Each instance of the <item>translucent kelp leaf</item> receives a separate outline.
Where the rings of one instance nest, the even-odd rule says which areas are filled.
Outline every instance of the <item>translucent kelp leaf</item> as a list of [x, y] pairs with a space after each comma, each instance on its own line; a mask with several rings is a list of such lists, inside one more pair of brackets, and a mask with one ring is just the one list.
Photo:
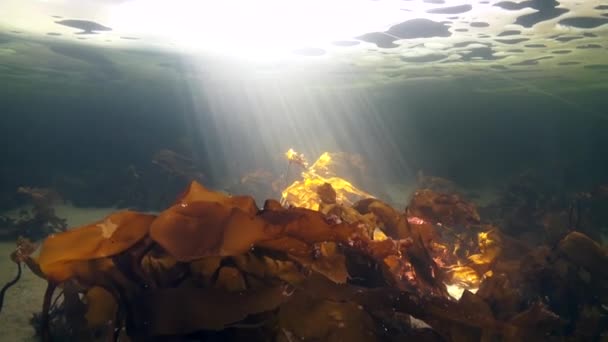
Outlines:
[[479, 285], [481, 280], [478, 274], [475, 270], [470, 267], [462, 265], [454, 265], [448, 268], [446, 280], [447, 283], [457, 285], [462, 288], [469, 289], [477, 289]]
[[325, 241], [347, 241], [349, 237], [357, 233], [356, 229], [338, 224], [333, 225], [327, 222], [324, 215], [315, 211], [301, 208], [292, 208], [278, 211], [262, 211], [259, 216], [269, 223], [275, 226], [281, 227], [283, 231], [283, 236], [289, 236], [310, 244]]
[[144, 238], [149, 230], [149, 226], [156, 216], [127, 211], [123, 211], [111, 215], [102, 220], [92, 224], [50, 236], [43, 242], [40, 254], [37, 261], [41, 270], [48, 279], [58, 280], [70, 278], [76, 269], [82, 271], [87, 260], [98, 259], [115, 255], [128, 249]]
[[312, 255], [312, 244], [331, 241], [359, 248], [363, 252], [379, 257], [400, 253], [397, 247], [391, 240], [384, 243], [372, 241], [360, 227], [346, 224], [332, 224], [319, 212], [298, 208], [271, 210], [265, 210], [256, 215], [251, 215], [237, 208], [231, 208], [216, 202], [194, 202], [186, 205], [178, 204], [161, 213], [151, 226], [150, 231], [151, 238], [164, 248], [167, 252], [179, 261], [186, 262], [209, 256], [232, 256], [244, 253], [255, 247], [270, 249], [298, 256]]
[[216, 202], [192, 202], [192, 203], [175, 205], [161, 213], [150, 227], [150, 236], [170, 254], [179, 261], [186, 262], [208, 256], [233, 255], [244, 253], [250, 249], [255, 242], [267, 239], [275, 235], [271, 228], [261, 219], [237, 208]]
[[357, 200], [364, 198], [371, 198], [373, 196], [359, 189], [345, 179], [337, 176], [330, 170], [333, 163], [333, 158], [329, 153], [325, 152], [318, 159], [318, 160], [301, 173], [302, 180], [298, 180], [283, 190], [281, 201], [284, 204], [315, 210], [319, 210], [319, 206], [323, 201], [321, 196], [325, 196], [326, 200], [331, 199], [329, 203], [333, 203], [333, 193], [328, 197], [327, 191], [322, 190], [329, 185], [335, 191], [335, 203], [350, 205]]
[[147, 234], [149, 227], [155, 216], [129, 211], [121, 211], [108, 216], [102, 220], [95, 223], [50, 236], [43, 242], [38, 260], [43, 271], [46, 265], [62, 261], [83, 260], [112, 256], [121, 252], [132, 246]]
[[253, 198], [249, 196], [230, 196], [221, 192], [213, 191], [206, 188], [198, 182], [192, 181], [183, 195], [178, 200], [178, 204], [187, 206], [188, 205], [195, 202], [212, 202], [220, 204], [228, 208], [238, 208], [243, 211], [252, 215], [256, 213], [258, 209]]
[[501, 237], [496, 230], [492, 230], [487, 232], [480, 232], [478, 235], [478, 241], [479, 249], [480, 253], [469, 256], [469, 260], [478, 265], [489, 264], [491, 263], [498, 257], [502, 250], [502, 241]]

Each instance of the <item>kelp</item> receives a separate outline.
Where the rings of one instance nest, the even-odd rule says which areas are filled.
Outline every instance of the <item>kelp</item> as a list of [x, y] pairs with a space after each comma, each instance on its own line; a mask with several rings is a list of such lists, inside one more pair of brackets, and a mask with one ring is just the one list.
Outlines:
[[[331, 202], [340, 204], [351, 205], [358, 199], [374, 197], [372, 195], [358, 188], [345, 179], [338, 176], [334, 169], [336, 166], [336, 160], [345, 159], [343, 154], [332, 154], [325, 152], [310, 166], [302, 154], [296, 152], [291, 149], [285, 154], [290, 166], [294, 164], [304, 169], [301, 174], [301, 180], [297, 180], [283, 190], [281, 194], [281, 203], [298, 207], [318, 210], [323, 198], [328, 199], [327, 195], [334, 198]], [[355, 158], [347, 158], [354, 159], [355, 165], [362, 163]], [[331, 194], [327, 194], [328, 188], [328, 184], [332, 189]]]
[[92, 266], [91, 262], [101, 268], [105, 267], [102, 261], [128, 249], [144, 237], [147, 233], [154, 216], [127, 211], [123, 211], [111, 215], [98, 222], [62, 233], [49, 236], [42, 244], [40, 254], [37, 259], [37, 263], [47, 279], [59, 283], [71, 278], [76, 274], [81, 274]]
[[[331, 183], [324, 183], [315, 189], [320, 210], [283, 206], [277, 201], [268, 199], [260, 210], [250, 196], [228, 196], [193, 182], [176, 203], [156, 216], [127, 211], [113, 214], [97, 222], [45, 239], [38, 258], [24, 254], [18, 259], [50, 282], [38, 322], [43, 339], [50, 340], [53, 330], [53, 293], [56, 287], [63, 290], [63, 308], [72, 307], [70, 321], [81, 339], [89, 329], [101, 329], [115, 338], [128, 336], [132, 341], [173, 340], [180, 338], [261, 341], [393, 341], [407, 339], [426, 341], [504, 341], [535, 340], [568, 335], [573, 338], [592, 337], [605, 333], [605, 312], [607, 276], [604, 268], [607, 250], [580, 232], [570, 232], [552, 245], [531, 248], [490, 225], [483, 225], [474, 206], [458, 196], [420, 190], [404, 212], [396, 210], [380, 200], [367, 198], [350, 205], [340, 202]], [[446, 285], [467, 288], [459, 299], [449, 296]]]

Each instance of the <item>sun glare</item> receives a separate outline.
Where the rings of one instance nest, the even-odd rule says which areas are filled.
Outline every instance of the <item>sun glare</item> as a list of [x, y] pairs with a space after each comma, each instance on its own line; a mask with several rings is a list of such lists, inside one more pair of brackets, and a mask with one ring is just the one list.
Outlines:
[[182, 49], [250, 57], [277, 57], [289, 53], [293, 50], [310, 47], [321, 48], [336, 40], [347, 40], [364, 33], [376, 30], [383, 30], [403, 18], [403, 12], [399, 11], [400, 1], [339, 0], [261, 0], [257, 1], [243, 0], [203, 1], [191, 0], [135, 0], [117, 6], [112, 13], [110, 25], [116, 29], [136, 34], [157, 36], [169, 40]]

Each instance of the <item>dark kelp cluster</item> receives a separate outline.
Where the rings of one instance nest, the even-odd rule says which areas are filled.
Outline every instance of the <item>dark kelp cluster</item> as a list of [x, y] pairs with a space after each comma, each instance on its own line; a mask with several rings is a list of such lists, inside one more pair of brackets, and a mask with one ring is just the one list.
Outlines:
[[54, 204], [61, 200], [58, 194], [53, 189], [43, 188], [21, 187], [17, 189], [17, 194], [25, 198], [26, 202], [31, 205], [31, 209], [24, 209], [19, 211], [19, 216], [15, 218], [4, 216], [0, 216], [0, 240], [15, 240], [17, 237], [22, 236], [32, 239], [40, 239], [49, 235], [67, 230], [67, 225], [66, 220], [57, 216], [54, 209]]
[[[250, 196], [226, 196], [193, 182], [178, 202], [157, 216], [124, 210], [92, 224], [48, 237], [41, 245], [39, 257], [32, 257], [33, 246], [23, 239], [12, 258], [48, 281], [42, 312], [33, 319], [43, 340], [49, 341], [61, 335], [73, 340], [90, 340], [101, 337], [135, 341], [180, 340], [221, 341], [230, 340], [259, 341], [451, 341], [596, 340], [608, 332], [607, 251], [580, 231], [568, 230], [553, 244], [531, 246], [483, 223], [475, 206], [455, 194], [440, 193], [427, 189], [416, 192], [405, 211], [398, 211], [378, 199], [367, 198], [346, 206], [336, 201], [336, 190], [328, 184], [317, 187], [319, 210], [283, 206], [280, 202], [268, 199], [260, 210]], [[448, 293], [453, 286], [465, 290], [457, 300]], [[53, 296], [58, 288], [61, 296]]]
[[572, 189], [565, 189], [547, 183], [547, 177], [534, 170], [527, 170], [506, 185], [501, 194], [494, 202], [480, 209], [483, 214], [485, 220], [501, 228], [510, 235], [534, 243], [546, 243], [552, 245], [570, 230], [579, 230], [595, 240], [600, 240], [602, 231], [606, 232], [606, 222], [608, 222], [608, 185], [601, 185], [588, 188], [585, 192], [576, 187]]

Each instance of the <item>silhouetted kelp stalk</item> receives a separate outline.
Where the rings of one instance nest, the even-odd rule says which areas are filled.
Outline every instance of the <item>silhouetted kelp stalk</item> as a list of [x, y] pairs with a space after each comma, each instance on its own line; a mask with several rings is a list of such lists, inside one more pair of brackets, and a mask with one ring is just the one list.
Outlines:
[[11, 280], [4, 285], [0, 291], [0, 314], [2, 310], [4, 298], [7, 290], [14, 285], [20, 280], [22, 272], [22, 268], [20, 262], [17, 262], [17, 274], [14, 279]]
[[[29, 256], [37, 249], [37, 245], [33, 243], [29, 240], [20, 236], [17, 240], [17, 247], [14, 252], [12, 252], [10, 256], [12, 261], [17, 264], [17, 274], [14, 279], [11, 280], [4, 285], [0, 291], [0, 312], [2, 311], [4, 298], [7, 290], [14, 285], [20, 280], [22, 273], [22, 269], [21, 262], [27, 262]], [[33, 268], [36, 265], [32, 265]]]

